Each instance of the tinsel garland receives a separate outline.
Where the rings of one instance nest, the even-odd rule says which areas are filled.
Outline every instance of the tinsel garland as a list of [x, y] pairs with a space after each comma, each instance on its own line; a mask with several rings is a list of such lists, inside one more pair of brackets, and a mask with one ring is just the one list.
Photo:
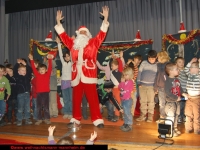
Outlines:
[[168, 41], [170, 43], [177, 45], [182, 44], [186, 44], [192, 41], [196, 36], [200, 35], [200, 30], [191, 30], [187, 37], [184, 39], [182, 39], [178, 40], [180, 39], [176, 39], [171, 35], [166, 35], [168, 34], [163, 35], [162, 40], [162, 50], [165, 51], [166, 49], [166, 42]]
[[151, 40], [139, 41], [135, 42], [137, 43], [130, 44], [126, 44], [114, 45], [110, 45], [110, 44], [107, 46], [105, 46], [101, 45], [99, 49], [100, 50], [120, 50], [127, 49], [133, 47], [138, 47], [142, 45], [152, 44], [153, 42], [153, 40], [149, 39]]
[[[153, 42], [153, 41], [151, 38], [150, 40], [141, 41], [137, 41], [137, 42], [132, 44], [128, 44], [112, 45], [108, 44], [107, 46], [100, 46], [99, 50], [120, 50], [127, 49], [133, 47], [138, 47], [142, 45], [152, 44]], [[30, 45], [30, 51], [32, 54], [33, 50], [33, 45], [35, 44], [40, 50], [49, 51], [56, 51], [59, 49], [57, 48], [52, 48], [45, 46], [37, 41], [32, 39], [30, 41], [29, 47]], [[64, 48], [63, 44], [62, 47], [63, 48]]]

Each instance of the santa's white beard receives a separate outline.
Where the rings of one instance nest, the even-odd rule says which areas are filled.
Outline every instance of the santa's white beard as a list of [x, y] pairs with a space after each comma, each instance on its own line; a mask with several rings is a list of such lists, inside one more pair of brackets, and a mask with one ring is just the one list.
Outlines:
[[74, 43], [73, 48], [77, 50], [79, 50], [83, 48], [87, 45], [90, 38], [83, 34], [78, 34], [74, 41]]

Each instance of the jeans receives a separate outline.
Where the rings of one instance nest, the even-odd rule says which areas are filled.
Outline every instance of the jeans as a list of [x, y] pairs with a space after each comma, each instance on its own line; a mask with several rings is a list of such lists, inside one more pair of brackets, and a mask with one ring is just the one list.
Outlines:
[[6, 102], [4, 100], [0, 100], [0, 113], [1, 115], [5, 114], [6, 110]]
[[36, 98], [33, 98], [32, 101], [32, 105], [33, 115], [33, 119], [36, 120], [37, 120], [37, 102]]
[[40, 92], [42, 93], [37, 93], [37, 100], [36, 98], [37, 104], [37, 116], [38, 120], [42, 120], [43, 118], [42, 112], [44, 109], [44, 119], [50, 119], [49, 106], [49, 92]]
[[18, 104], [17, 119], [18, 121], [22, 121], [23, 117], [23, 111], [24, 113], [24, 119], [30, 119], [30, 96], [29, 92], [25, 92], [27, 93], [22, 93], [17, 95], [17, 106]]
[[63, 89], [62, 88], [62, 93], [64, 105], [63, 110], [64, 115], [68, 114], [66, 115], [72, 115], [72, 89], [70, 86], [69, 88]]
[[160, 116], [165, 117], [166, 117], [165, 108], [166, 100], [166, 96], [164, 90], [164, 88], [159, 88], [158, 91], [159, 104], [160, 112]]
[[131, 111], [132, 106], [133, 102], [134, 101], [130, 98], [129, 100], [123, 100], [121, 101], [124, 113], [124, 123], [130, 125], [134, 124], [133, 123], [133, 117]]
[[15, 98], [9, 98], [7, 102], [8, 106], [8, 111], [7, 115], [9, 123], [12, 119], [12, 113], [14, 109], [14, 114], [16, 117], [18, 109], [17, 106], [17, 99]]
[[85, 95], [84, 93], [82, 100], [82, 115], [86, 120], [88, 118], [87, 111], [87, 100]]
[[186, 101], [180, 101], [180, 113], [179, 117], [183, 119], [184, 117], [185, 119], [185, 107]]

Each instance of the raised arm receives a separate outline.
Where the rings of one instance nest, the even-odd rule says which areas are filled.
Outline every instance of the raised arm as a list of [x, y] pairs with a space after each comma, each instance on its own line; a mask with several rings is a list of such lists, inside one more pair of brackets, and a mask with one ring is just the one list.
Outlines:
[[39, 74], [36, 68], [35, 67], [33, 57], [30, 53], [29, 56], [28, 56], [30, 60], [32, 69], [33, 70], [33, 74], [36, 76]]
[[54, 27], [60, 38], [66, 47], [67, 47], [70, 51], [73, 45], [73, 38], [72, 38], [69, 36], [68, 36], [63, 27], [61, 23], [59, 22], [65, 17], [63, 16], [62, 15], [62, 11], [58, 10], [57, 13], [56, 17], [57, 25]]
[[65, 62], [63, 58], [63, 55], [61, 45], [60, 40], [57, 36], [56, 41], [58, 45], [59, 56], [62, 64]]
[[102, 6], [102, 12], [99, 13], [103, 16], [104, 19], [102, 24], [100, 28], [100, 32], [96, 35], [95, 40], [96, 41], [94, 41], [97, 48], [99, 48], [104, 39], [105, 39], [106, 35], [109, 25], [108, 18], [109, 14], [109, 10], [108, 6], [104, 6], [103, 8]]

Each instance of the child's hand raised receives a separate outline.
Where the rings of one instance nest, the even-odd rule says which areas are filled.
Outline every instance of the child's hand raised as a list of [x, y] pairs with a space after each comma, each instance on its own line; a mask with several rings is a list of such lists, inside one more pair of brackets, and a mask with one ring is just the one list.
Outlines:
[[95, 140], [97, 136], [97, 132], [95, 130], [94, 133], [91, 133], [90, 141], [94, 141]]
[[53, 59], [55, 57], [53, 55], [49, 54], [47, 56], [48, 59]]
[[124, 113], [123, 109], [120, 109], [120, 112], [123, 113]]
[[57, 128], [55, 126], [51, 126], [48, 128], [49, 134], [49, 136], [53, 136], [54, 129]]
[[21, 63], [21, 59], [17, 59], [17, 63]]
[[33, 60], [33, 55], [31, 54], [29, 54], [28, 57], [30, 60]]
[[193, 58], [190, 62], [192, 65], [192, 63], [197, 61], [197, 58]]

